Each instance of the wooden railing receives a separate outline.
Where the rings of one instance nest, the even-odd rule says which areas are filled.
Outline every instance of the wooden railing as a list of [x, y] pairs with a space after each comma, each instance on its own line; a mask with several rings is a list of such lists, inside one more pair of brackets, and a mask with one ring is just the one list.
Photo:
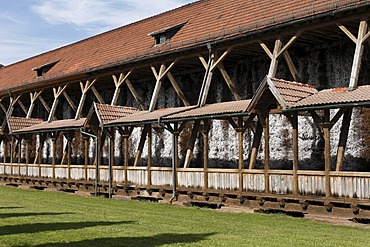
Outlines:
[[[205, 170], [201, 168], [177, 168], [177, 186], [185, 188], [204, 189], [221, 190], [262, 193], [266, 191], [265, 185], [268, 185], [268, 193], [275, 194], [294, 194], [294, 175], [292, 171], [278, 170], [268, 170], [268, 182], [266, 182], [266, 175], [264, 170], [252, 169], [210, 169]], [[27, 177], [74, 180], [80, 180], [90, 181], [95, 180], [96, 171], [95, 166], [69, 165], [40, 165], [10, 164], [0, 164], [0, 176], [4, 175], [18, 177]], [[120, 166], [113, 166], [112, 179], [114, 183], [123, 184], [126, 182], [132, 185], [151, 186], [172, 186], [172, 168], [168, 167], [136, 167], [128, 166], [126, 172], [124, 167]], [[329, 176], [330, 180], [330, 195], [336, 197], [370, 199], [370, 173], [360, 172], [336, 172], [332, 171]], [[326, 179], [324, 171], [297, 171], [298, 190], [295, 194], [302, 195], [309, 195], [324, 196], [327, 194], [326, 187]], [[99, 182], [107, 182], [109, 179], [109, 170], [108, 166], [99, 166]], [[127, 178], [124, 177], [127, 171]], [[206, 182], [204, 178], [208, 178]]]

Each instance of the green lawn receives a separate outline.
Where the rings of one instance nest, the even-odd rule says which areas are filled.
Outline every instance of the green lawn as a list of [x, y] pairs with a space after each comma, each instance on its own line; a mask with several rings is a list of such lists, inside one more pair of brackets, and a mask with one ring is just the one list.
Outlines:
[[281, 215], [271, 215], [236, 213], [226, 213], [195, 208], [184, 208], [152, 203], [111, 200], [100, 198], [85, 197], [52, 192], [25, 190], [0, 186], [0, 246], [49, 246], [53, 247], [66, 246], [97, 246], [101, 247], [112, 246], [370, 246], [370, 229], [345, 227], [313, 222], [309, 220], [292, 218]]

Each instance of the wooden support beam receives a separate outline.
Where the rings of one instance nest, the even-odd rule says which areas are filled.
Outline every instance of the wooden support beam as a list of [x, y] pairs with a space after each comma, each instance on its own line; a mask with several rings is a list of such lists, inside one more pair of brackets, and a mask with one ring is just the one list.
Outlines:
[[4, 111], [2, 112], [7, 113], [7, 110], [5, 106], [1, 103], [2, 99], [0, 99], [0, 108]]
[[285, 52], [296, 40], [297, 39], [299, 38], [302, 33], [302, 31], [298, 31], [284, 46], [285, 47], [281, 48], [281, 51], [280, 49], [277, 55], [277, 58], [281, 56], [281, 54]]
[[151, 176], [152, 158], [152, 128], [151, 123], [148, 127], [148, 140], [147, 138], [148, 144], [148, 154], [147, 159], [148, 159], [147, 163], [148, 175], [148, 186], [151, 186], [152, 184]]
[[268, 74], [268, 77], [272, 78], [276, 76], [278, 65], [278, 61], [279, 53], [281, 49], [282, 45], [282, 42], [280, 37], [278, 37], [275, 42], [274, 50], [272, 54], [273, 54], [273, 58], [271, 60], [270, 66]]
[[71, 106], [72, 110], [76, 112], [77, 111], [77, 107], [73, 101], [64, 89], [63, 94], [63, 95], [69, 104]]
[[204, 182], [204, 190], [207, 190], [208, 188], [208, 172], [209, 154], [209, 134], [210, 128], [208, 120], [203, 120], [203, 124], [204, 123], [201, 133], [202, 131], [203, 141], [203, 156]]
[[131, 93], [136, 101], [139, 105], [141, 109], [141, 110], [145, 110], [147, 109], [144, 104], [143, 101], [143, 100], [137, 92], [133, 86], [129, 79], [126, 79], [126, 84]]
[[134, 166], [137, 166], [141, 157], [145, 143], [146, 139], [150, 126], [151, 125], [145, 125], [140, 139], [138, 149], [135, 157]]
[[17, 101], [17, 102], [25, 114], [27, 114], [28, 110], [27, 109], [20, 99]]
[[91, 89], [93, 93], [99, 102], [101, 104], [105, 104], [105, 102], [101, 95], [100, 94], [96, 89], [95, 86], [92, 86]]
[[190, 164], [192, 157], [194, 147], [199, 130], [200, 124], [200, 120], [196, 120], [194, 123], [193, 129], [192, 130], [191, 137], [189, 142], [189, 146], [187, 150], [184, 164], [184, 168], [188, 168], [190, 165]]
[[160, 69], [158, 73], [157, 74], [155, 67], [151, 65], [151, 69], [156, 79], [156, 83], [151, 100], [149, 108], [149, 112], [151, 112], [155, 109], [159, 95], [163, 79], [173, 67], [177, 61], [176, 59], [175, 61], [170, 64], [166, 69], [166, 67], [163, 63], [160, 67]]
[[82, 112], [87, 93], [95, 83], [96, 81], [96, 79], [94, 79], [94, 80], [90, 82], [89, 80], [87, 81], [86, 82], [84, 86], [84, 83], [80, 82], [81, 93], [82, 93], [78, 107], [76, 111], [75, 120], [76, 120], [80, 119]]
[[67, 86], [66, 84], [64, 87], [60, 87], [59, 85], [58, 89], [54, 88], [53, 89], [54, 99], [52, 107], [49, 113], [48, 119], [47, 122], [51, 122], [54, 117], [55, 112], [58, 104], [60, 95], [63, 93]]
[[238, 127], [237, 131], [238, 141], [238, 160], [239, 178], [239, 189], [240, 195], [243, 191], [243, 175], [242, 171], [244, 168], [244, 159], [243, 140], [244, 129], [243, 126], [243, 117], [238, 117]]
[[219, 58], [215, 56], [215, 61], [212, 65], [210, 69], [211, 72], [214, 72], [215, 68], [219, 67], [219, 66], [222, 62], [227, 56], [232, 51], [233, 47], [229, 47]]
[[367, 30], [368, 26], [366, 20], [362, 20], [360, 23], [359, 27], [358, 36], [356, 42], [356, 47], [354, 55], [351, 73], [349, 87], [349, 89], [353, 89], [357, 87], [360, 70], [361, 66], [363, 51], [364, 46], [363, 43], [364, 35], [365, 37]]
[[342, 122], [340, 137], [337, 151], [336, 170], [337, 171], [341, 171], [344, 158], [345, 151], [347, 143], [348, 136], [350, 125], [352, 112], [352, 108], [349, 108], [344, 114]]
[[184, 106], [190, 106], [190, 104], [183, 92], [179, 86], [177, 82], [170, 71], [169, 73], [168, 71], [167, 76], [171, 83], [176, 93], [182, 102], [183, 102]]
[[200, 107], [204, 106], [206, 103], [207, 98], [209, 91], [209, 90], [213, 75], [213, 71], [211, 71], [212, 66], [215, 64], [215, 57], [213, 53], [210, 57], [206, 67], [206, 72], [202, 83], [202, 87], [200, 93], [197, 106], [198, 105]]
[[120, 73], [119, 79], [114, 75], [112, 75], [113, 80], [115, 85], [115, 90], [111, 103], [111, 105], [116, 105], [118, 100], [118, 98], [120, 91], [121, 86], [122, 86], [131, 74], [132, 72], [132, 70], [131, 70], [125, 75], [122, 73]]
[[269, 142], [270, 138], [269, 123], [269, 115], [267, 112], [265, 119], [265, 125], [263, 126], [264, 134], [264, 147], [265, 145], [264, 154], [264, 166], [265, 184], [265, 193], [269, 193], [269, 179], [270, 161], [270, 147]]
[[236, 101], [241, 100], [241, 98], [237, 92], [237, 91], [233, 82], [227, 72], [222, 63], [219, 63], [218, 65], [218, 69], [219, 69], [226, 83], [229, 88], [235, 99]]
[[262, 124], [261, 124], [259, 120], [257, 123], [256, 132], [254, 135], [253, 141], [252, 148], [250, 156], [249, 169], [253, 169], [256, 163], [257, 155], [260, 144], [261, 139], [263, 130]]
[[[324, 135], [325, 147], [324, 151], [325, 161], [325, 185], [326, 197], [330, 197], [331, 195], [330, 180], [331, 160], [331, 156], [330, 158], [331, 153], [330, 138], [330, 127], [324, 124], [323, 127]], [[330, 117], [330, 111], [329, 109], [325, 109], [324, 112], [324, 123], [329, 121]]]
[[267, 46], [266, 44], [261, 41], [259, 41], [259, 43], [262, 48], [265, 52], [270, 58], [271, 59], [273, 59], [273, 55], [270, 50]]
[[41, 95], [38, 97], [43, 106], [48, 113], [50, 113], [50, 109], [51, 110], [49, 106], [48, 106], [46, 102]]
[[42, 91], [42, 90], [32, 93], [31, 91], [30, 96], [30, 104], [29, 109], [28, 109], [26, 118], [30, 118], [32, 114], [34, 108], [35, 102], [40, 95], [41, 95]]
[[357, 43], [357, 39], [345, 26], [340, 23], [337, 23], [337, 25], [339, 28], [340, 29], [355, 43]]
[[14, 108], [15, 105], [20, 98], [21, 96], [21, 94], [16, 97], [17, 98], [10, 97], [9, 102], [10, 100], [9, 105], [9, 106], [6, 113], [6, 117], [10, 117], [12, 115]]
[[297, 113], [293, 113], [292, 115], [288, 117], [289, 120], [292, 125], [293, 131], [292, 130], [293, 146], [293, 195], [298, 195], [299, 193], [298, 184], [298, 180], [299, 160], [299, 150], [298, 131], [298, 117]]
[[299, 78], [298, 72], [287, 50], [282, 53], [285, 61], [287, 63], [289, 70], [295, 81], [300, 81], [300, 76]]

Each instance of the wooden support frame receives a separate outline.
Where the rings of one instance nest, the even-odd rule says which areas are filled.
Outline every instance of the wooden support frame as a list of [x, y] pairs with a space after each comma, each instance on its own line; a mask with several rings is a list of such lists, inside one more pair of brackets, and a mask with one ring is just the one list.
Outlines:
[[62, 93], [65, 98], [70, 106], [71, 106], [72, 110], [76, 112], [77, 111], [77, 107], [71, 98], [65, 90], [64, 89]]
[[185, 159], [184, 164], [184, 168], [189, 168], [191, 161], [194, 147], [199, 130], [200, 126], [200, 120], [195, 120], [191, 135], [190, 141], [189, 142], [189, 146], [187, 150]]
[[136, 154], [134, 164], [135, 168], [137, 166], [141, 157], [145, 143], [147, 135], [148, 135], [149, 129], [152, 126], [148, 125], [145, 125], [143, 129], [143, 131], [140, 139], [138, 148]]
[[361, 67], [363, 52], [364, 46], [364, 42], [366, 42], [370, 36], [370, 31], [368, 31], [368, 27], [367, 20], [368, 19], [364, 18], [360, 21], [357, 38], [343, 25], [341, 23], [337, 23], [337, 25], [356, 45], [353, 61], [351, 72], [349, 87], [350, 91], [357, 87], [359, 75]]
[[208, 172], [209, 154], [209, 137], [210, 125], [208, 120], [203, 120], [203, 126], [200, 127], [203, 139], [203, 163], [204, 181], [204, 187], [203, 189], [205, 193], [208, 189]]
[[341, 129], [340, 137], [338, 145], [337, 154], [336, 167], [336, 171], [341, 171], [344, 158], [345, 151], [347, 143], [348, 136], [351, 120], [352, 112], [352, 108], [350, 108], [344, 113], [343, 117]]
[[31, 117], [34, 107], [36, 101], [41, 94], [42, 92], [42, 90], [35, 92], [30, 92], [30, 104], [29, 108], [27, 112], [26, 118], [31, 118]]
[[59, 86], [58, 89], [54, 88], [53, 89], [54, 99], [52, 107], [49, 113], [49, 114], [47, 122], [51, 122], [54, 117], [55, 112], [58, 104], [60, 95], [64, 92], [67, 86], [68, 85], [62, 86], [64, 87]]
[[250, 155], [249, 169], [254, 169], [256, 163], [258, 150], [260, 145], [263, 129], [262, 125], [259, 120], [258, 122], [257, 120], [257, 125], [253, 140], [252, 149]]
[[115, 89], [114, 94], [111, 101], [111, 105], [116, 105], [117, 103], [120, 92], [121, 87], [125, 82], [131, 74], [132, 72], [132, 70], [131, 70], [125, 75], [124, 73], [120, 73], [120, 75], [118, 79], [117, 80], [117, 76], [113, 75], [112, 74], [113, 81], [115, 85]]
[[97, 79], [95, 79], [90, 82], [88, 79], [85, 84], [82, 82], [80, 82], [81, 93], [82, 93], [78, 107], [76, 111], [75, 117], [75, 121], [76, 120], [80, 119], [82, 112], [82, 111], [86, 97], [87, 92], [88, 92], [95, 83]]
[[104, 100], [100, 94], [97, 90], [94, 85], [91, 87], [91, 89], [92, 91], [95, 96], [99, 102], [101, 104], [105, 104], [105, 101]]

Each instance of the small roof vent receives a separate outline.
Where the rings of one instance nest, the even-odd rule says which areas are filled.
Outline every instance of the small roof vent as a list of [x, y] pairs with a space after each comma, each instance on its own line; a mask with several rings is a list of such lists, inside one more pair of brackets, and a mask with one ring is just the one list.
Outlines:
[[171, 26], [149, 33], [148, 36], [150, 36], [154, 37], [155, 44], [153, 45], [157, 45], [164, 44], [174, 36], [187, 22], [184, 22], [173, 26]]
[[40, 77], [45, 75], [53, 66], [59, 62], [59, 61], [60, 60], [56, 61], [42, 65], [38, 67], [31, 69], [34, 71], [36, 71], [37, 75], [37, 77]]

